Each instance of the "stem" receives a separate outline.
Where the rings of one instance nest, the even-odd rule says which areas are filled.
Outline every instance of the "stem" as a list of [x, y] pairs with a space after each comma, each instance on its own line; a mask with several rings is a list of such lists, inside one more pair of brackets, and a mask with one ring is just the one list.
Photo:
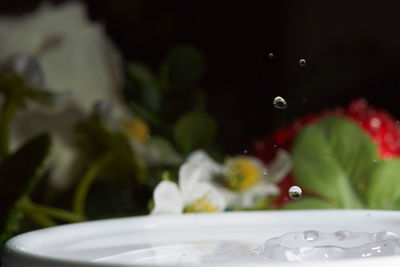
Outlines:
[[38, 225], [41, 227], [45, 228], [55, 226], [57, 225], [56, 222], [46, 216], [42, 214], [37, 213], [25, 212], [24, 213], [24, 214]]
[[73, 201], [73, 211], [77, 214], [81, 216], [85, 216], [85, 203], [88, 192], [91, 186], [94, 181], [98, 176], [105, 164], [110, 160], [111, 156], [110, 154], [105, 154], [93, 162], [87, 170], [81, 179], [76, 189]]
[[11, 121], [11, 119], [14, 113], [14, 109], [12, 103], [8, 100], [10, 99], [6, 98], [0, 115], [0, 156], [4, 158], [4, 157], [8, 155], [9, 151], [8, 145], [9, 141], [9, 128]]
[[61, 209], [33, 203], [29, 198], [22, 198], [18, 203], [18, 207], [26, 213], [37, 214], [67, 222], [80, 222], [84, 220], [85, 220], [85, 218], [72, 212], [65, 210]]

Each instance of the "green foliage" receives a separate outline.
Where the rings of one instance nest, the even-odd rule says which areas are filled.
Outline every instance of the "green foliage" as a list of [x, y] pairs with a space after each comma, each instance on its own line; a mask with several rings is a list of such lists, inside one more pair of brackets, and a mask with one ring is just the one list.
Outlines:
[[306, 127], [299, 134], [292, 149], [293, 163], [293, 173], [300, 186], [316, 195], [318, 197], [305, 197], [301, 200], [288, 204], [287, 208], [363, 208], [386, 209], [394, 208], [400, 197], [399, 181], [396, 177], [400, 170], [400, 160], [382, 161], [376, 162], [377, 156], [377, 148], [368, 135], [361, 130], [357, 125], [344, 118], [329, 117]]
[[31, 191], [37, 181], [38, 172], [45, 159], [50, 147], [50, 135], [44, 134], [33, 138], [30, 140], [13, 154], [5, 158], [0, 164], [0, 187], [2, 190], [1, 195], [0, 208], [1, 238], [0, 242], [2, 242], [18, 229], [18, 220], [19, 216], [18, 212], [15, 208], [14, 203], [24, 195], [28, 195]]
[[201, 112], [191, 112], [184, 115], [179, 119], [174, 128], [174, 138], [175, 142], [182, 152], [187, 153], [196, 149], [201, 148], [206, 148], [213, 142], [215, 135], [217, 126], [214, 120], [210, 116], [205, 113]]
[[171, 89], [186, 89], [191, 86], [198, 82], [202, 75], [205, 69], [205, 60], [203, 56], [197, 49], [190, 45], [181, 45], [175, 47], [169, 51], [165, 60], [162, 67], [164, 77], [166, 78]]
[[400, 181], [399, 177], [400, 171], [400, 159], [394, 159], [389, 161], [378, 161], [369, 178], [368, 187], [366, 191], [366, 195], [369, 207], [375, 209], [400, 209], [398, 206], [398, 202], [400, 201]]
[[15, 75], [8, 75], [0, 74], [0, 92], [17, 107], [24, 107], [27, 100], [50, 106], [52, 105], [54, 96], [52, 93], [42, 90], [38, 90], [35, 88], [33, 88], [20, 77]]
[[117, 177], [117, 180], [127, 185], [131, 185], [133, 181], [143, 182], [145, 175], [145, 169], [136, 157], [127, 137], [122, 133], [118, 131], [110, 131], [104, 123], [101, 117], [95, 114], [77, 124], [78, 144], [90, 159], [97, 159], [107, 155], [107, 163], [104, 163], [101, 169], [101, 177]]

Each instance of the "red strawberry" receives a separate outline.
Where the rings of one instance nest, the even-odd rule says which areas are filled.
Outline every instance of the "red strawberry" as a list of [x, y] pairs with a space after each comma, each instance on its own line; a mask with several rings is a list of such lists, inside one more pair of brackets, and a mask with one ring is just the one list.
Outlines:
[[[378, 147], [380, 158], [387, 159], [400, 156], [400, 127], [394, 118], [387, 112], [381, 109], [376, 109], [368, 105], [367, 100], [359, 98], [350, 103], [347, 109], [338, 108], [333, 110], [328, 110], [318, 114], [308, 115], [295, 121], [291, 125], [283, 126], [264, 139], [255, 142], [251, 151], [251, 154], [257, 157], [267, 164], [275, 157], [276, 152], [280, 147], [290, 152], [292, 143], [295, 137], [302, 128], [308, 124], [324, 117], [334, 115], [343, 116], [353, 120], [359, 124], [362, 128], [372, 139]], [[286, 193], [291, 185], [296, 184], [290, 172], [278, 185], [282, 192], [277, 199], [275, 204], [280, 206], [285, 202], [289, 200]]]

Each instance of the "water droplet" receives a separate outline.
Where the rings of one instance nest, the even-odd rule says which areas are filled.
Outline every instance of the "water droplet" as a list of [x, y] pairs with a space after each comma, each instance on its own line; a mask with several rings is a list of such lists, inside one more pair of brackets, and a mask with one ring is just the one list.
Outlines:
[[348, 231], [344, 230], [342, 230], [335, 232], [334, 235], [337, 239], [337, 240], [342, 241], [349, 237], [352, 234]]
[[304, 234], [304, 239], [307, 241], [313, 241], [317, 239], [318, 239], [319, 235], [318, 231], [312, 230], [308, 230], [310, 231], [305, 231]]
[[247, 155], [248, 151], [246, 149], [243, 151], [245, 155], [246, 153]]
[[370, 121], [370, 127], [374, 129], [374, 130], [378, 130], [379, 129], [381, 125], [381, 121], [380, 119], [376, 117], [372, 117]]
[[296, 186], [291, 186], [288, 191], [289, 195], [292, 199], [296, 200], [300, 199], [302, 195], [302, 191], [300, 187]]
[[268, 55], [268, 59], [271, 60], [274, 58], [274, 54], [273, 53], [269, 53]]
[[300, 59], [299, 61], [299, 65], [302, 67], [304, 67], [306, 64], [306, 60], [304, 59]]
[[275, 97], [275, 98], [273, 102], [273, 106], [274, 104], [275, 108], [280, 109], [285, 109], [287, 107], [287, 103], [286, 100], [279, 96]]
[[377, 164], [378, 160], [376, 159], [372, 161], [374, 162], [372, 163]]

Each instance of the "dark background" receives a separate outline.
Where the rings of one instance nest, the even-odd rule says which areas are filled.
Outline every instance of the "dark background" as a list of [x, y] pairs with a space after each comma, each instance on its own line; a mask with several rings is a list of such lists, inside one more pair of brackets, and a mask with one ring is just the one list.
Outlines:
[[[230, 153], [245, 149], [255, 138], [264, 136], [277, 126], [305, 114], [340, 105], [344, 106], [355, 97], [364, 97], [372, 104], [386, 109], [396, 117], [400, 117], [398, 101], [400, 84], [400, 1], [322, 1], [318, 0], [306, 1], [208, 1], [88, 0], [87, 5], [91, 19], [105, 23], [107, 31], [121, 51], [126, 61], [137, 60], [145, 62], [156, 68], [170, 47], [182, 43], [191, 43], [203, 52], [207, 61], [207, 70], [201, 85], [206, 89], [208, 97], [208, 111], [217, 119], [219, 128], [219, 141]], [[36, 8], [40, 1], [34, 0], [4, 1], [0, 2], [0, 14], [22, 14]], [[282, 96], [289, 102], [286, 110], [275, 110], [271, 102], [277, 94]], [[301, 68], [298, 63], [301, 58], [306, 59], [307, 65]], [[270, 52], [274, 54], [274, 60], [267, 60]], [[66, 1], [50, 1], [58, 3]]]

